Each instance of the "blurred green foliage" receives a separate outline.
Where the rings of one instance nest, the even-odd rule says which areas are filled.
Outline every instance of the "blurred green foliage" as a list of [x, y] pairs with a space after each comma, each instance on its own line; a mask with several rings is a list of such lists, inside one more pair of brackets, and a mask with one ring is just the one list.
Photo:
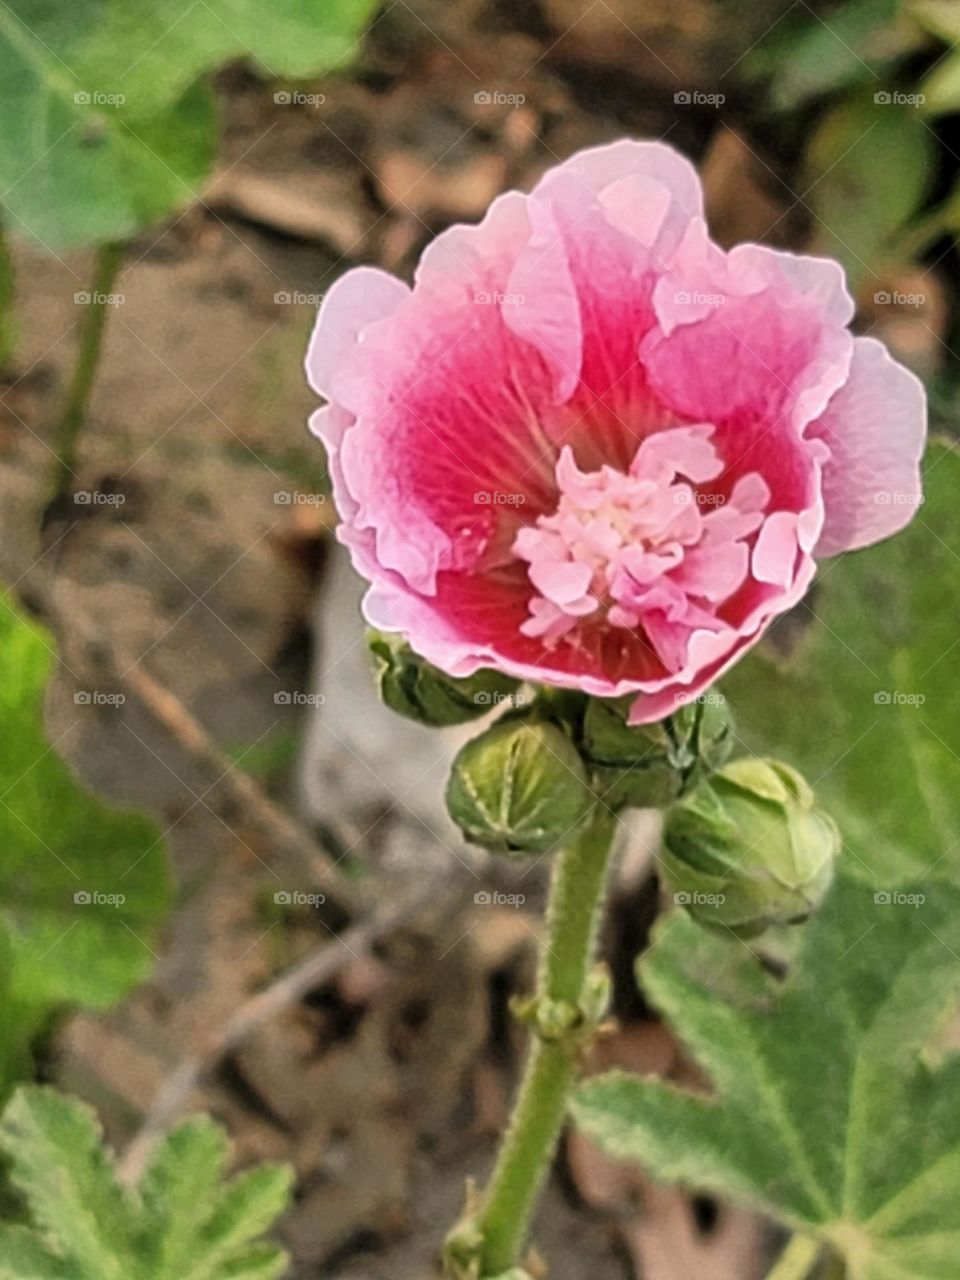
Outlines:
[[[46, 1024], [51, 1012], [67, 1003], [99, 1008], [111, 1005], [148, 973], [154, 960], [150, 945], [155, 926], [165, 912], [171, 892], [161, 832], [152, 820], [136, 813], [116, 811], [84, 791], [48, 740], [43, 723], [43, 699], [55, 654], [50, 636], [6, 599], [0, 598], [0, 717], [4, 726], [0, 739], [0, 1003], [3, 1009], [4, 1034], [0, 1042], [0, 1092], [26, 1067], [30, 1038]], [[98, 713], [92, 701], [78, 704], [74, 721]]]
[[875, 84], [878, 71], [889, 69], [904, 55], [923, 43], [923, 33], [905, 16], [898, 0], [849, 0], [820, 16], [805, 4], [790, 9], [783, 21], [776, 24], [745, 60], [747, 78], [769, 83], [769, 101], [777, 110], [798, 110], [811, 100], [836, 91]]
[[[781, 128], [800, 142], [799, 198], [813, 216], [813, 248], [842, 261], [856, 289], [877, 277], [906, 269], [941, 235], [960, 236], [960, 177], [955, 152], [943, 141], [937, 127], [940, 117], [960, 109], [960, 7], [955, 0], [851, 0], [831, 6], [794, 5], [745, 59], [744, 78], [763, 95], [764, 106], [778, 114]], [[924, 210], [931, 195], [946, 185], [953, 190], [936, 210]]]
[[[780, 659], [770, 643], [743, 661], [724, 681], [724, 690], [735, 708], [741, 735], [753, 751], [776, 752], [814, 781], [818, 798], [838, 819], [845, 838], [849, 868], [884, 889], [926, 873], [960, 882], [960, 683], [957, 679], [957, 600], [960, 596], [960, 506], [960, 457], [947, 446], [935, 444], [927, 455], [924, 504], [907, 529], [879, 546], [848, 555], [824, 567], [816, 593], [802, 609], [810, 623], [787, 660]], [[848, 746], [838, 760], [837, 742]]]
[[351, 54], [374, 5], [368, 0], [277, 0], [268, 7], [253, 0], [210, 0], [185, 6], [177, 0], [143, 4], [135, 0], [79, 0], [67, 7], [58, 0], [12, 0], [0, 6], [0, 182], [9, 230], [53, 250], [126, 239], [163, 216], [195, 200], [217, 152], [216, 112], [206, 76], [229, 60], [248, 56], [267, 77], [304, 77], [325, 71]]
[[936, 139], [916, 110], [906, 105], [878, 104], [870, 97], [849, 97], [823, 114], [807, 145], [804, 185], [808, 190], [808, 203], [817, 220], [813, 247], [819, 252], [838, 259], [844, 265], [854, 286], [897, 258], [896, 235], [922, 206], [934, 166]]

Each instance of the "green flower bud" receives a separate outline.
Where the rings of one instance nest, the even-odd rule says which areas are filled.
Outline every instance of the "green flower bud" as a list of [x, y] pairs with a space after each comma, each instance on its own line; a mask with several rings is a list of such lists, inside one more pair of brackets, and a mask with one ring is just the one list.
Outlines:
[[422, 659], [398, 636], [371, 631], [368, 635], [368, 645], [375, 661], [380, 695], [385, 704], [403, 716], [431, 727], [446, 727], [478, 718], [509, 697], [520, 686], [518, 681], [492, 670], [482, 670], [466, 678], [450, 677]]
[[554, 725], [541, 721], [528, 721], [514, 717], [495, 724], [463, 747], [454, 762], [446, 794], [448, 812], [468, 840], [501, 851], [531, 854], [546, 852], [568, 838], [594, 802], [582, 759], [566, 735]]
[[587, 977], [581, 1001], [581, 1010], [588, 1026], [595, 1029], [609, 1013], [613, 994], [613, 984], [610, 972], [604, 965], [596, 965]]
[[814, 792], [797, 772], [783, 763], [743, 757], [728, 764], [672, 806], [665, 817], [661, 862], [664, 884], [669, 893], [703, 924], [727, 927], [745, 938], [759, 933], [770, 925], [802, 922], [820, 903], [830, 883], [842, 840], [832, 817], [815, 807]]
[[718, 695], [709, 695], [683, 706], [663, 722], [629, 727], [627, 717], [633, 698], [608, 699], [590, 698], [583, 721], [583, 752], [600, 794], [610, 806], [663, 807], [679, 796], [703, 776], [721, 765], [730, 753], [732, 729], [725, 699]]

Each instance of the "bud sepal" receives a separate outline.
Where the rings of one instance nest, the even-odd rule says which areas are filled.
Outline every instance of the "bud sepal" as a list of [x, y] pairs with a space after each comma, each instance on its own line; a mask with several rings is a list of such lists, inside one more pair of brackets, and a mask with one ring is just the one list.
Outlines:
[[519, 687], [520, 682], [497, 671], [484, 669], [464, 678], [450, 677], [421, 658], [397, 635], [368, 631], [367, 643], [374, 660], [380, 698], [390, 709], [407, 718], [429, 727], [442, 728], [464, 723], [487, 714], [492, 708], [513, 700], [512, 696]]
[[563, 1043], [576, 1050], [584, 1048], [593, 1040], [603, 1024], [610, 1007], [612, 994], [612, 979], [605, 965], [597, 965], [587, 977], [579, 1003], [554, 999], [544, 995], [513, 998], [510, 1003], [510, 1011], [516, 1019], [529, 1027], [541, 1040], [551, 1043]]
[[724, 697], [713, 693], [680, 707], [663, 722], [630, 726], [628, 720], [632, 697], [613, 699], [590, 698], [585, 709], [582, 730], [582, 752], [598, 791], [607, 805], [663, 808], [723, 763], [729, 755], [734, 735]]

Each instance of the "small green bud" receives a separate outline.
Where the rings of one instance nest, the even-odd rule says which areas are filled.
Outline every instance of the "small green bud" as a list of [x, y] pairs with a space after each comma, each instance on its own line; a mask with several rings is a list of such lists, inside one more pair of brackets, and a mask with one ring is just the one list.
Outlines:
[[832, 879], [834, 862], [841, 849], [841, 836], [831, 816], [816, 808], [813, 791], [799, 773], [783, 763], [744, 757], [726, 765], [672, 806], [666, 815], [660, 859], [665, 887], [702, 924], [724, 926], [745, 937], [760, 933], [769, 925], [801, 922], [819, 905]]
[[590, 698], [583, 721], [583, 749], [598, 789], [606, 804], [639, 807], [663, 807], [685, 792], [696, 780], [720, 766], [729, 754], [733, 733], [725, 699], [719, 695], [709, 695], [683, 706], [661, 723], [628, 726], [627, 718], [633, 698], [606, 699]]
[[531, 854], [546, 852], [568, 838], [592, 805], [594, 799], [580, 756], [566, 735], [551, 723], [510, 718], [495, 724], [463, 747], [454, 762], [446, 794], [448, 812], [468, 840], [501, 851]]
[[587, 976], [581, 1001], [581, 1008], [585, 1022], [593, 1028], [597, 1027], [608, 1014], [612, 1002], [613, 986], [611, 974], [605, 965], [597, 965]]
[[577, 1006], [570, 1001], [554, 1000], [548, 997], [541, 997], [536, 1003], [534, 1023], [538, 1033], [546, 1041], [559, 1041], [569, 1034], [578, 1024], [581, 1018], [581, 1013]]
[[506, 699], [518, 688], [519, 682], [494, 670], [482, 670], [466, 678], [450, 677], [422, 659], [398, 636], [372, 631], [368, 633], [368, 645], [375, 661], [380, 695], [385, 704], [401, 715], [431, 727], [446, 727], [478, 718]]

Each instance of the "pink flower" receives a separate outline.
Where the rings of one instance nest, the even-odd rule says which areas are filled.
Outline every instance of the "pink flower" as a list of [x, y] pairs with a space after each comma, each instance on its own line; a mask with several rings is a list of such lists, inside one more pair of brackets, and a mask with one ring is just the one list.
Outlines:
[[306, 361], [311, 385], [329, 401], [310, 421], [329, 453], [343, 540], [370, 586], [364, 609], [373, 626], [403, 633], [417, 652], [453, 676], [490, 666], [518, 677], [607, 696], [635, 693], [632, 722], [654, 721], [706, 688], [807, 592], [818, 559], [885, 539], [909, 521], [920, 501], [919, 462], [926, 438], [922, 385], [875, 341], [847, 331], [854, 310], [838, 264], [747, 244], [725, 253], [711, 242], [703, 220], [700, 183], [690, 163], [665, 145], [625, 141], [580, 153], [545, 175], [529, 196], [510, 192], [495, 201], [478, 227], [453, 226], [425, 250], [412, 289], [379, 269], [358, 268], [341, 277], [324, 300]]

